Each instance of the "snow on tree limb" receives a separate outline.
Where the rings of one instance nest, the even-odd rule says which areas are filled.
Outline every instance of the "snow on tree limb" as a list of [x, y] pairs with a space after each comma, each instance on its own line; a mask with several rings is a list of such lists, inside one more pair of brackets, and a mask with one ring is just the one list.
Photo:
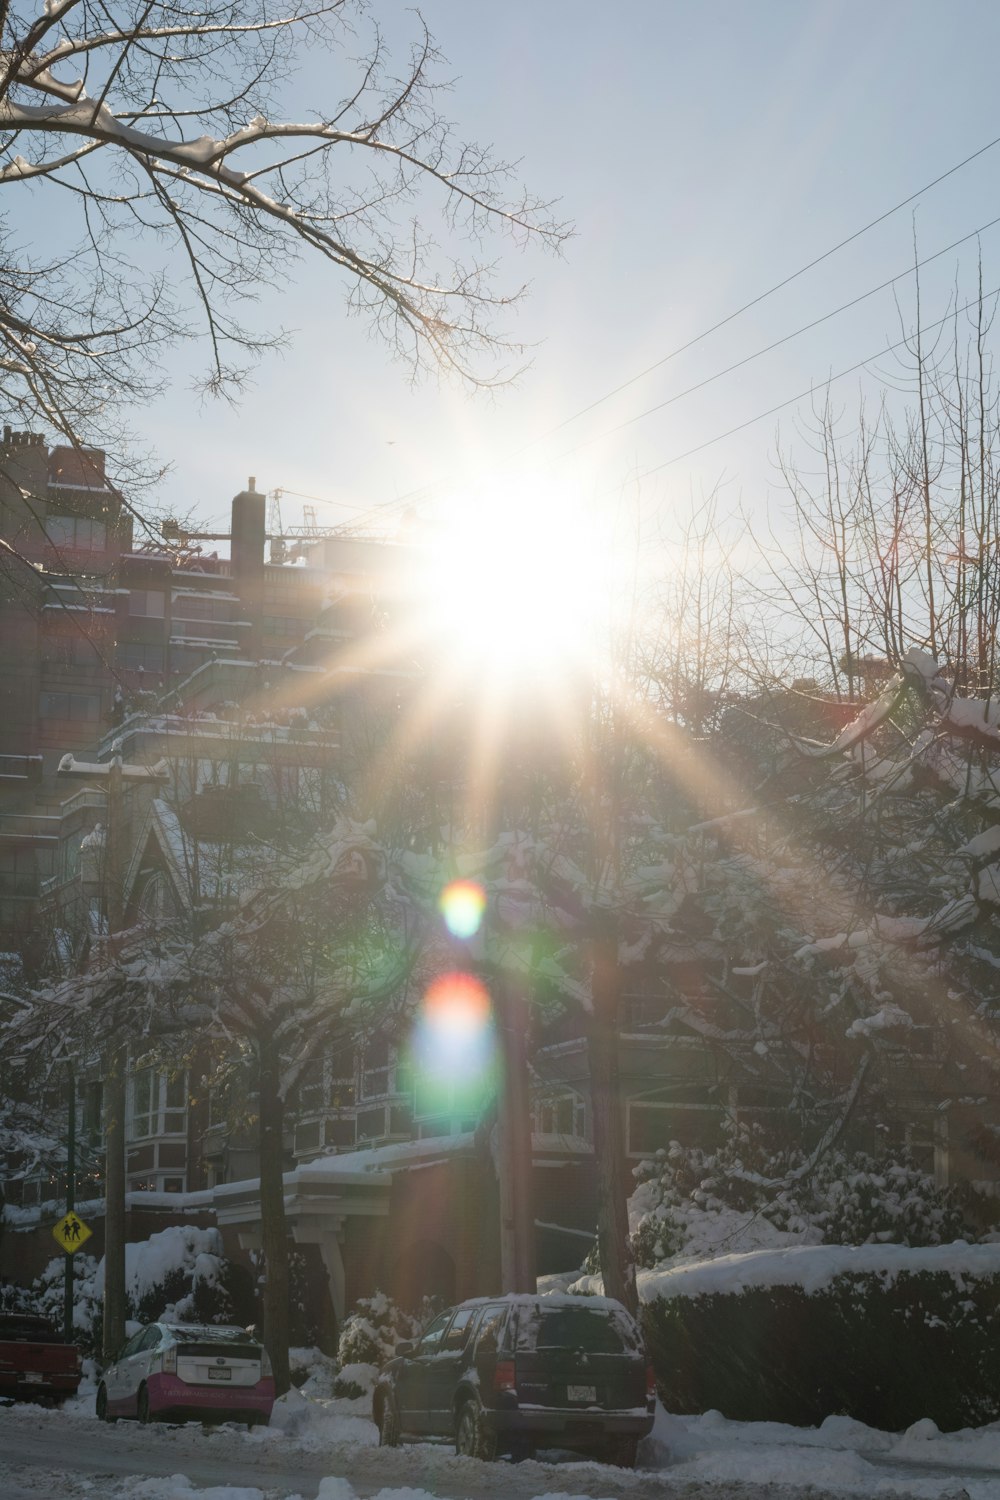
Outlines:
[[[283, 118], [281, 95], [306, 53], [329, 53], [328, 79], [343, 75], [346, 45], [364, 47], [365, 6], [352, 0], [277, 5], [274, 0], [189, 0], [179, 9], [151, 0], [58, 0], [40, 12], [7, 7], [0, 44], [0, 183], [13, 221], [20, 199], [9, 195], [30, 181], [45, 195], [59, 248], [31, 255], [0, 225], [0, 401], [25, 426], [53, 426], [66, 436], [109, 444], [113, 412], [160, 389], [156, 350], [200, 330], [209, 351], [208, 388], [236, 390], [254, 361], [281, 340], [249, 330], [234, 314], [267, 284], [280, 284], [299, 255], [308, 251], [337, 267], [347, 298], [412, 366], [449, 368], [474, 385], [495, 383], [522, 354], [499, 324], [522, 288], [497, 289], [494, 253], [479, 242], [494, 231], [557, 248], [567, 234], [546, 203], [516, 186], [512, 168], [489, 150], [460, 140], [439, 109], [439, 54], [418, 17], [408, 58], [398, 60], [373, 25], [345, 96], [329, 90], [299, 120]], [[135, 231], [145, 247], [133, 256]]]

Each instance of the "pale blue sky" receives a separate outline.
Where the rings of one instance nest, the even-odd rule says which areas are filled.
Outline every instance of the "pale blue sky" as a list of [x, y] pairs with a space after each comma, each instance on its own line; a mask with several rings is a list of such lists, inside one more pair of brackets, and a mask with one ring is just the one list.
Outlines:
[[[523, 158], [523, 177], [538, 192], [557, 195], [578, 229], [562, 260], [510, 250], [509, 280], [531, 277], [535, 289], [518, 314], [515, 332], [538, 348], [517, 390], [473, 398], [449, 383], [410, 388], [406, 374], [344, 309], [342, 287], [317, 265], [261, 311], [299, 332], [288, 355], [266, 360], [239, 412], [195, 405], [182, 378], [171, 396], [137, 422], [176, 468], [163, 493], [179, 507], [219, 518], [250, 472], [262, 487], [304, 491], [342, 502], [320, 514], [335, 521], [468, 468], [483, 470], [699, 332], [1000, 134], [995, 78], [1000, 49], [1000, 6], [993, 0], [825, 0], [622, 1], [614, 6], [592, 0], [424, 0], [420, 7], [458, 79], [448, 107], [465, 135], [493, 141], [502, 155]], [[586, 449], [565, 472], [587, 487], [610, 489], [872, 353], [900, 332], [891, 293], [887, 292], [742, 371]], [[540, 461], [647, 408], [909, 266], [913, 252], [909, 208], [799, 281], [535, 450]], [[725, 475], [732, 494], [759, 504], [773, 475], [774, 417], [643, 482], [646, 501], [669, 518], [689, 494]], [[922, 198], [916, 208], [920, 253], [928, 255], [1000, 213], [1000, 146]], [[976, 250], [971, 244], [924, 275], [925, 318], [941, 316], [956, 276], [970, 295]], [[983, 237], [985, 287], [1000, 286], [1000, 225]], [[410, 35], [414, 18], [400, 5], [375, 6], [390, 37]], [[302, 84], [303, 106], [320, 98], [322, 78]], [[837, 387], [848, 408], [856, 403], [857, 377]], [[299, 519], [299, 502], [287, 501], [285, 523]]]

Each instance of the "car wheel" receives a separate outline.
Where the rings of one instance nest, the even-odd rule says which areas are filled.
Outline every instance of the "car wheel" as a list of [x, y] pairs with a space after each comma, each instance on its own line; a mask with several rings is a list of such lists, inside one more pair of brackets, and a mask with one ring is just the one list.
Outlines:
[[609, 1440], [605, 1447], [602, 1455], [604, 1462], [622, 1468], [632, 1468], [636, 1466], [638, 1442], [637, 1436], [627, 1436]]
[[485, 1461], [491, 1461], [496, 1457], [497, 1443], [496, 1434], [491, 1430], [481, 1404], [474, 1400], [468, 1400], [460, 1408], [456, 1424], [456, 1451], [459, 1455], [473, 1457]]
[[395, 1397], [391, 1392], [387, 1392], [383, 1399], [379, 1416], [379, 1446], [395, 1447], [400, 1445], [400, 1422], [398, 1406]]
[[148, 1425], [155, 1419], [150, 1411], [147, 1387], [144, 1383], [140, 1388], [137, 1400], [137, 1418], [141, 1425]]
[[106, 1386], [102, 1383], [98, 1388], [95, 1405], [96, 1416], [98, 1420], [112, 1424], [117, 1421], [117, 1417], [108, 1413], [108, 1400]]

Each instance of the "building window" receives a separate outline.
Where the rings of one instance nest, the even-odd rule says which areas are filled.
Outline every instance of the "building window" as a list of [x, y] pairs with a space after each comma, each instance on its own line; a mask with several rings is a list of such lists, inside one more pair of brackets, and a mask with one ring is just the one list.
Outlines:
[[673, 1101], [657, 1102], [628, 1101], [627, 1150], [630, 1155], [648, 1156], [676, 1141], [681, 1145], [711, 1148], [719, 1144], [724, 1111], [717, 1105], [703, 1105]]
[[100, 698], [98, 694], [88, 694], [65, 692], [43, 692], [39, 699], [40, 717], [68, 721], [81, 721], [96, 722], [100, 716]]
[[165, 614], [165, 595], [163, 591], [147, 590], [131, 590], [129, 597], [129, 615], [163, 619]]
[[86, 551], [104, 551], [107, 544], [107, 531], [105, 522], [83, 517], [60, 515], [49, 515], [46, 521], [46, 529], [49, 540], [56, 548]]
[[357, 1118], [357, 1139], [359, 1143], [381, 1139], [386, 1133], [386, 1127], [385, 1108], [361, 1111]]
[[119, 648], [119, 664], [127, 670], [138, 670], [162, 673], [165, 666], [165, 652], [163, 644], [132, 642], [125, 642]]
[[540, 1134], [585, 1138], [585, 1109], [583, 1099], [575, 1093], [569, 1092], [562, 1094], [549, 1096], [539, 1100], [534, 1108], [534, 1129]]
[[364, 1066], [362, 1095], [368, 1098], [383, 1096], [390, 1092], [390, 1047], [387, 1037], [374, 1037], [366, 1045], [364, 1055]]
[[88, 666], [95, 669], [101, 662], [101, 655], [98, 645], [84, 635], [74, 633], [65, 634], [50, 633], [44, 638], [43, 649], [43, 659], [46, 664], [52, 666]]
[[321, 1143], [321, 1121], [311, 1121], [296, 1125], [294, 1133], [294, 1154], [318, 1150]]
[[170, 1075], [163, 1075], [151, 1068], [141, 1068], [134, 1074], [132, 1084], [130, 1125], [133, 1139], [162, 1134], [183, 1134], [186, 1130], [186, 1107], [187, 1099], [186, 1074], [183, 1070]]
[[82, 1134], [85, 1140], [92, 1143], [98, 1139], [102, 1132], [103, 1084], [99, 1081], [84, 1083], [82, 1091]]
[[356, 1141], [356, 1126], [354, 1118], [329, 1120], [326, 1122], [325, 1133], [326, 1144], [340, 1150], [354, 1149]]
[[300, 1076], [298, 1105], [301, 1113], [308, 1114], [320, 1111], [325, 1105], [324, 1064], [323, 1059], [314, 1059], [305, 1065]]

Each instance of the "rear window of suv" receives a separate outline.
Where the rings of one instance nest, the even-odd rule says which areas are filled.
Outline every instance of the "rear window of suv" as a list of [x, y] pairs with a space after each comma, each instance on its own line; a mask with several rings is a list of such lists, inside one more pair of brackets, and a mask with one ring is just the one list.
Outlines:
[[523, 1308], [519, 1311], [517, 1345], [519, 1349], [564, 1348], [598, 1354], [610, 1354], [639, 1351], [640, 1345], [637, 1330], [625, 1316], [612, 1309], [597, 1309], [561, 1306], [556, 1308]]

